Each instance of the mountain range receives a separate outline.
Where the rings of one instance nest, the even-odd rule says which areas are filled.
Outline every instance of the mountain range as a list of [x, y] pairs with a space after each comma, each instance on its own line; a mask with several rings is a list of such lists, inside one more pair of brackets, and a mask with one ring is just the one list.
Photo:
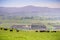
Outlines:
[[40, 7], [29, 5], [30, 6], [18, 7], [0, 7], [0, 15], [13, 16], [60, 16], [60, 8], [52, 8], [44, 7]]

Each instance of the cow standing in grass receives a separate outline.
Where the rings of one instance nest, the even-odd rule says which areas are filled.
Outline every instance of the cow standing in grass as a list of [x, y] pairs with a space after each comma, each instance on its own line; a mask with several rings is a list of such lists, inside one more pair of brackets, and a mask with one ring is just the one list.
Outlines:
[[6, 31], [9, 29], [5, 28], [3, 29]]
[[0, 28], [2, 30], [4, 28]]

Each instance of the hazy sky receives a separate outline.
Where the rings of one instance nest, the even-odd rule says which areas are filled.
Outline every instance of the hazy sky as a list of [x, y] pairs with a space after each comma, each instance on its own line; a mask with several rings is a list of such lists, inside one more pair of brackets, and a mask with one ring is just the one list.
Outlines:
[[56, 8], [60, 8], [60, 0], [0, 0], [0, 7], [21, 7], [29, 5], [40, 6], [41, 7], [45, 7]]

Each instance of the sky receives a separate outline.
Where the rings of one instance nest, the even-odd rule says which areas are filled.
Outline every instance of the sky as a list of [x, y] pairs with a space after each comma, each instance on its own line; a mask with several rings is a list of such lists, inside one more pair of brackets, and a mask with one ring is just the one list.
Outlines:
[[60, 0], [0, 0], [0, 7], [21, 7], [31, 5], [36, 6], [43, 7], [56, 8], [60, 8]]

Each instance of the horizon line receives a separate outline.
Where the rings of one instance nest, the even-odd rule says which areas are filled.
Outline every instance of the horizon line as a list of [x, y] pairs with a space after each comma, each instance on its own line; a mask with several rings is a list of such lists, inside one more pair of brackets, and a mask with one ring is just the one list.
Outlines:
[[[37, 7], [42, 7], [40, 6], [29, 5], [26, 5], [24, 6], [0, 6], [1, 7], [14, 7], [18, 8], [30, 6]], [[54, 7], [44, 7], [47, 8], [52, 8]], [[58, 7], [56, 7], [53, 8], [57, 8]]]

